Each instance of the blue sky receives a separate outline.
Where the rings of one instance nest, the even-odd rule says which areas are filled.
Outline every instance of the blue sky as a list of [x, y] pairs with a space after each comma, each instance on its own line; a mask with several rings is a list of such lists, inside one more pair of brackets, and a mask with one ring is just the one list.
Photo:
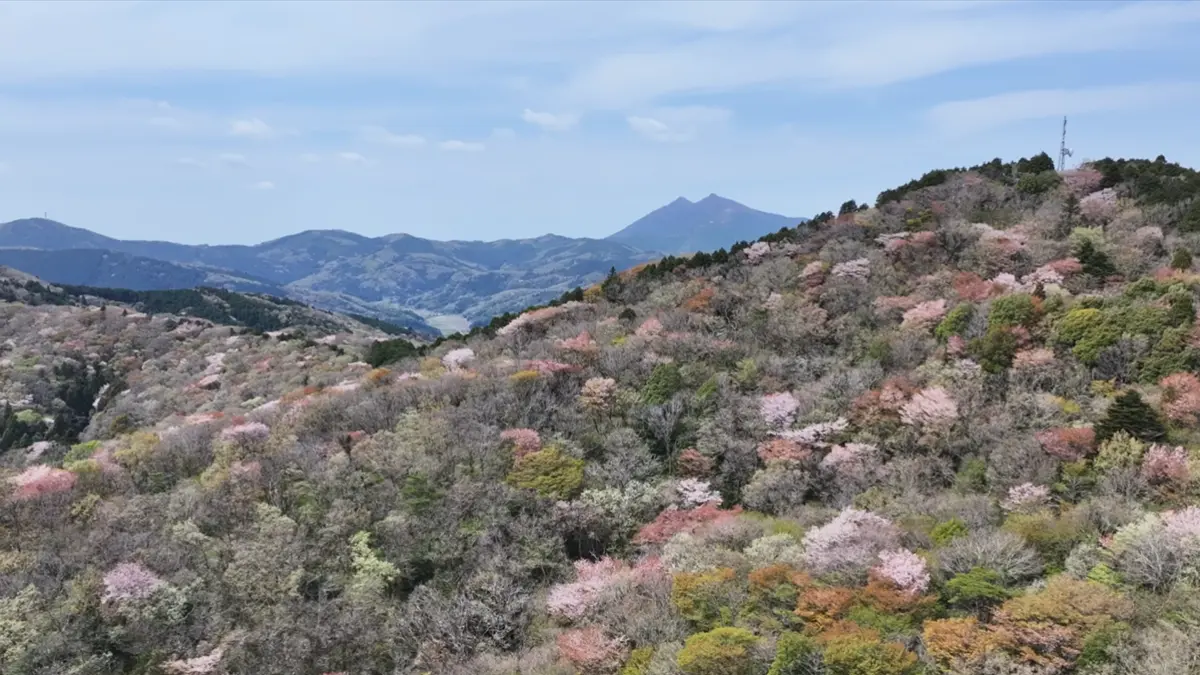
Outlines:
[[488, 239], [541, 235], [604, 236], [681, 195], [697, 200], [713, 191], [759, 209], [799, 216], [834, 208], [847, 198], [865, 199], [934, 168], [1057, 150], [1060, 118], [1067, 113], [1075, 158], [1162, 155], [1200, 167], [1200, 3], [836, 2], [516, 3], [497, 0], [483, 3], [154, 2], [0, 3], [0, 221], [41, 214], [112, 236], [203, 243], [253, 243], [306, 229], [339, 228], [371, 235], [399, 232], [440, 239]]

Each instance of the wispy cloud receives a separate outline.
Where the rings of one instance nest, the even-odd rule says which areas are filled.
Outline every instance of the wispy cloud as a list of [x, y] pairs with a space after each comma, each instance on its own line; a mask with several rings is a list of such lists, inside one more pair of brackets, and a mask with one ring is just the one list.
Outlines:
[[731, 115], [727, 109], [699, 106], [668, 108], [659, 109], [648, 115], [631, 115], [626, 118], [627, 123], [633, 131], [644, 137], [657, 142], [684, 142], [694, 140], [704, 128], [725, 123]]
[[349, 164], [365, 164], [369, 163], [369, 159], [360, 153], [349, 151], [337, 153], [337, 157], [341, 162]]
[[267, 180], [262, 180], [264, 181], [259, 181], [251, 185], [251, 189], [262, 191], [267, 191], [275, 189], [276, 186], [274, 182]]
[[1200, 92], [1200, 84], [1177, 83], [1153, 83], [1073, 89], [1044, 89], [1009, 92], [975, 99], [946, 102], [936, 105], [928, 111], [928, 119], [942, 131], [953, 134], [966, 134], [986, 131], [1016, 122], [1062, 116], [1126, 110], [1154, 107], [1196, 98]]
[[369, 126], [361, 128], [361, 134], [364, 139], [370, 142], [399, 147], [414, 147], [423, 145], [427, 142], [423, 136], [416, 134], [400, 134], [394, 133], [385, 128], [377, 126]]
[[579, 123], [580, 115], [572, 113], [562, 113], [538, 112], [527, 108], [523, 111], [522, 119], [526, 122], [551, 131], [564, 131], [572, 129]]
[[257, 118], [233, 120], [230, 125], [230, 134], [235, 136], [262, 139], [269, 138], [276, 134], [275, 130], [263, 120]]
[[479, 152], [485, 150], [485, 144], [478, 142], [471, 142], [453, 139], [441, 142], [439, 146], [443, 151], [458, 152]]

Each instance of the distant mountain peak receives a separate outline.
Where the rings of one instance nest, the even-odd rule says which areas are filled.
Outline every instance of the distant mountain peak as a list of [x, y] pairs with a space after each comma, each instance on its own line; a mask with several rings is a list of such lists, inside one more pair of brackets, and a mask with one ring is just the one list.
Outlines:
[[805, 220], [759, 211], [713, 192], [694, 203], [681, 197], [647, 215], [607, 239], [644, 250], [673, 254], [727, 248], [738, 241], [746, 240], [751, 241], [785, 227], [792, 227]]

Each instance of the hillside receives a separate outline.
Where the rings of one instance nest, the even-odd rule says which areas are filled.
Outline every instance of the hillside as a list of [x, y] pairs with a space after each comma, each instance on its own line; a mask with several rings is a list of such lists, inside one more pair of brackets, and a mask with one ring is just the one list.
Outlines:
[[333, 311], [370, 315], [420, 331], [432, 331], [419, 315], [461, 315], [472, 321], [481, 321], [553, 298], [568, 290], [599, 281], [611, 268], [624, 268], [659, 257], [617, 242], [550, 235], [532, 239], [490, 241], [434, 241], [402, 234], [371, 238], [339, 230], [307, 231], [252, 246], [190, 246], [164, 242], [120, 241], [44, 219], [26, 219], [0, 225], [0, 263], [33, 273], [52, 282], [140, 289], [177, 289], [202, 285], [284, 296]]
[[738, 241], [752, 241], [785, 228], [791, 228], [806, 220], [759, 211], [715, 194], [711, 194], [695, 203], [682, 197], [652, 212], [607, 238], [609, 240], [645, 250], [676, 254], [727, 248]]
[[[333, 346], [79, 307], [7, 303], [0, 329], [3, 421], [22, 434], [36, 427], [47, 441], [0, 452], [0, 671], [6, 673], [347, 673], [711, 675], [1176, 675], [1200, 664], [1200, 330], [1195, 309], [1200, 286], [1200, 173], [1164, 160], [1101, 160], [1061, 175], [1043, 156], [933, 172], [882, 194], [874, 208], [844, 208], [746, 245], [630, 268], [576, 293], [426, 346], [335, 334]], [[52, 432], [83, 421], [76, 439]]]

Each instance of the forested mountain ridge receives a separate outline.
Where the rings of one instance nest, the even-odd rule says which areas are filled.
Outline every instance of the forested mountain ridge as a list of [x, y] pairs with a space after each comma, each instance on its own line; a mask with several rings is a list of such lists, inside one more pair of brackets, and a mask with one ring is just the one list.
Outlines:
[[718, 251], [630, 268], [560, 300], [418, 349], [406, 341], [346, 342], [339, 351], [303, 342], [253, 339], [228, 328], [154, 332], [117, 315], [73, 307], [3, 306], [13, 370], [67, 364], [61, 341], [75, 338], [74, 353], [96, 352], [122, 381], [119, 394], [99, 396], [78, 444], [50, 443], [4, 452], [0, 520], [0, 671], [16, 673], [416, 673], [689, 675], [1170, 674], [1191, 672], [1200, 660], [1200, 470], [1200, 334], [1194, 309], [1200, 282], [1192, 257], [1200, 247], [1200, 174], [1164, 160], [1101, 160], [1061, 174], [1044, 156], [934, 172], [882, 195], [873, 209], [848, 202], [806, 224]]

